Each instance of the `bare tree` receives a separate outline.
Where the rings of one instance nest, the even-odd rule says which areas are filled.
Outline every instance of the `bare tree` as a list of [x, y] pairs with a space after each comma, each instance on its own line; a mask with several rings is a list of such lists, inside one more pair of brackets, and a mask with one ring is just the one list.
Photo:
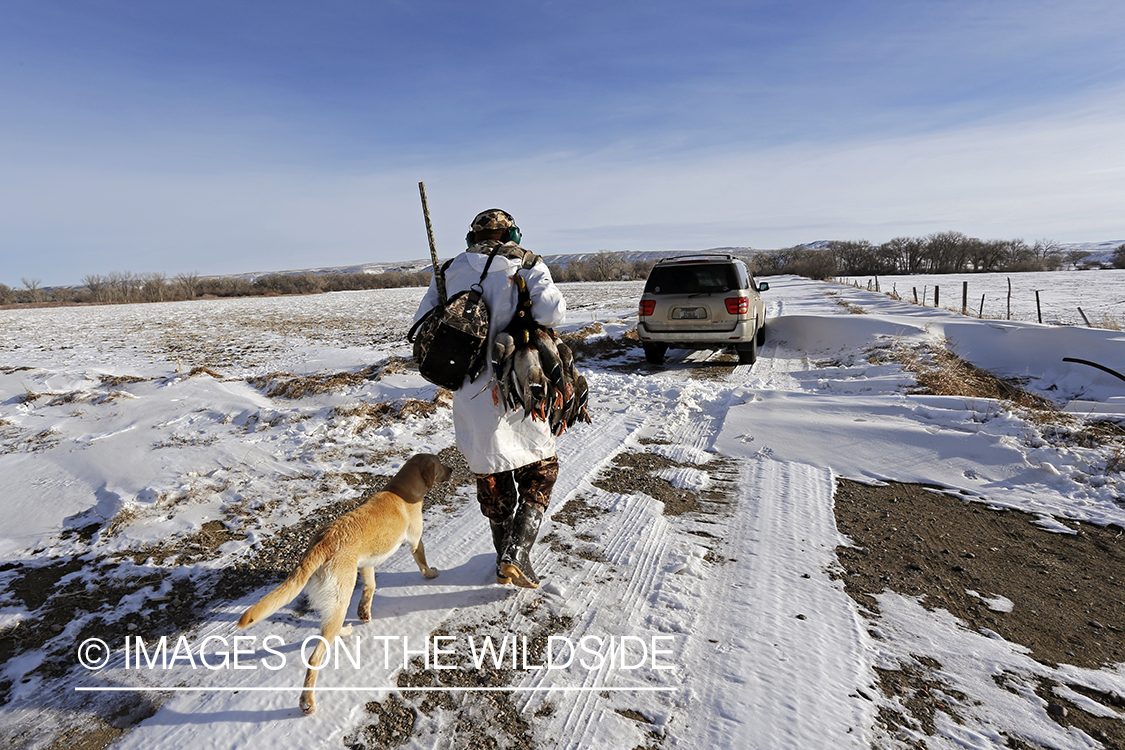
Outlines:
[[176, 276], [174, 282], [177, 289], [182, 297], [190, 300], [198, 296], [200, 285], [199, 273], [193, 272], [181, 273]]
[[103, 304], [109, 301], [108, 296], [108, 280], [103, 276], [96, 274], [91, 274], [84, 277], [83, 282], [89, 291], [91, 301], [98, 304]]
[[605, 281], [619, 278], [622, 274], [622, 262], [620, 254], [602, 250], [589, 259], [587, 265], [591, 281]]
[[995, 240], [986, 242], [976, 241], [972, 245], [970, 257], [974, 271], [981, 272], [988, 272], [995, 271], [1007, 263], [1012, 256], [1012, 250], [1015, 243], [1009, 241]]
[[126, 303], [134, 301], [135, 291], [136, 291], [134, 275], [130, 272], [113, 272], [108, 275], [106, 280], [108, 297], [110, 302]]
[[140, 288], [140, 295], [142, 300], [150, 302], [160, 302], [166, 299], [168, 289], [166, 278], [163, 273], [150, 273], [144, 275], [138, 279], [138, 284]]
[[871, 243], [865, 240], [859, 241], [829, 241], [826, 252], [831, 254], [835, 261], [837, 273], [844, 274], [865, 274], [871, 272], [872, 262]]
[[917, 238], [896, 237], [884, 244], [880, 247], [894, 259], [896, 270], [906, 274], [913, 274], [921, 272], [926, 259], [925, 252], [925, 242]]
[[1076, 269], [1080, 263], [1092, 254], [1090, 251], [1080, 250], [1075, 249], [1067, 251], [1064, 254], [1065, 259], [1071, 270]]
[[1042, 270], [1058, 270], [1061, 266], [1063, 262], [1063, 257], [1061, 248], [1056, 241], [1044, 238], [1036, 241], [1031, 248], [1034, 256], [1038, 262]]
[[28, 292], [28, 295], [31, 301], [36, 303], [46, 301], [46, 292], [41, 289], [41, 279], [23, 277], [21, 280]]
[[656, 262], [653, 258], [648, 260], [638, 260], [633, 262], [630, 273], [630, 278], [642, 280], [648, 277]]
[[931, 271], [937, 273], [953, 273], [963, 271], [971, 249], [971, 240], [960, 232], [950, 231], [928, 235], [926, 239], [926, 251], [931, 264]]

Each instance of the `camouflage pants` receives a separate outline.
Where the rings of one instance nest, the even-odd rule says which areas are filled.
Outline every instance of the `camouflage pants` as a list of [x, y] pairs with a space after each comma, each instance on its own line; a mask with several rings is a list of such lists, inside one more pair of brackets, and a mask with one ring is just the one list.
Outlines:
[[557, 479], [559, 466], [557, 455], [510, 471], [476, 476], [477, 494], [482, 514], [491, 519], [499, 521], [510, 519], [517, 505], [517, 500], [535, 505], [546, 512], [553, 487]]

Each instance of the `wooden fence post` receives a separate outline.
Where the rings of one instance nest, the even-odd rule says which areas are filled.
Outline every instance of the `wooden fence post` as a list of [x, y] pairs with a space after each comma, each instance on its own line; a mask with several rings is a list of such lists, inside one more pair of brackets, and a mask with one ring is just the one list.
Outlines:
[[967, 315], [967, 304], [968, 286], [968, 282], [964, 280], [963, 284], [962, 305], [962, 315]]

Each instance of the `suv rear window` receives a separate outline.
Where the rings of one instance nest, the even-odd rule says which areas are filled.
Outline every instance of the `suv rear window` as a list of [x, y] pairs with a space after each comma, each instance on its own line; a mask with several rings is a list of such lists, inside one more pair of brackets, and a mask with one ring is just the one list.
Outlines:
[[672, 264], [653, 267], [646, 284], [645, 293], [656, 294], [686, 294], [724, 292], [741, 287], [735, 265], [731, 263], [702, 263], [700, 264]]

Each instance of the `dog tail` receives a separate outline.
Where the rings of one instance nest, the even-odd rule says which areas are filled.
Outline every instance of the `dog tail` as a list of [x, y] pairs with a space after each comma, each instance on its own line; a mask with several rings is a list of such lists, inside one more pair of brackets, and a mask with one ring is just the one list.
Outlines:
[[238, 628], [246, 628], [269, 617], [298, 596], [312, 576], [330, 556], [330, 544], [322, 537], [318, 537], [295, 568], [284, 581], [244, 613], [238, 623]]

